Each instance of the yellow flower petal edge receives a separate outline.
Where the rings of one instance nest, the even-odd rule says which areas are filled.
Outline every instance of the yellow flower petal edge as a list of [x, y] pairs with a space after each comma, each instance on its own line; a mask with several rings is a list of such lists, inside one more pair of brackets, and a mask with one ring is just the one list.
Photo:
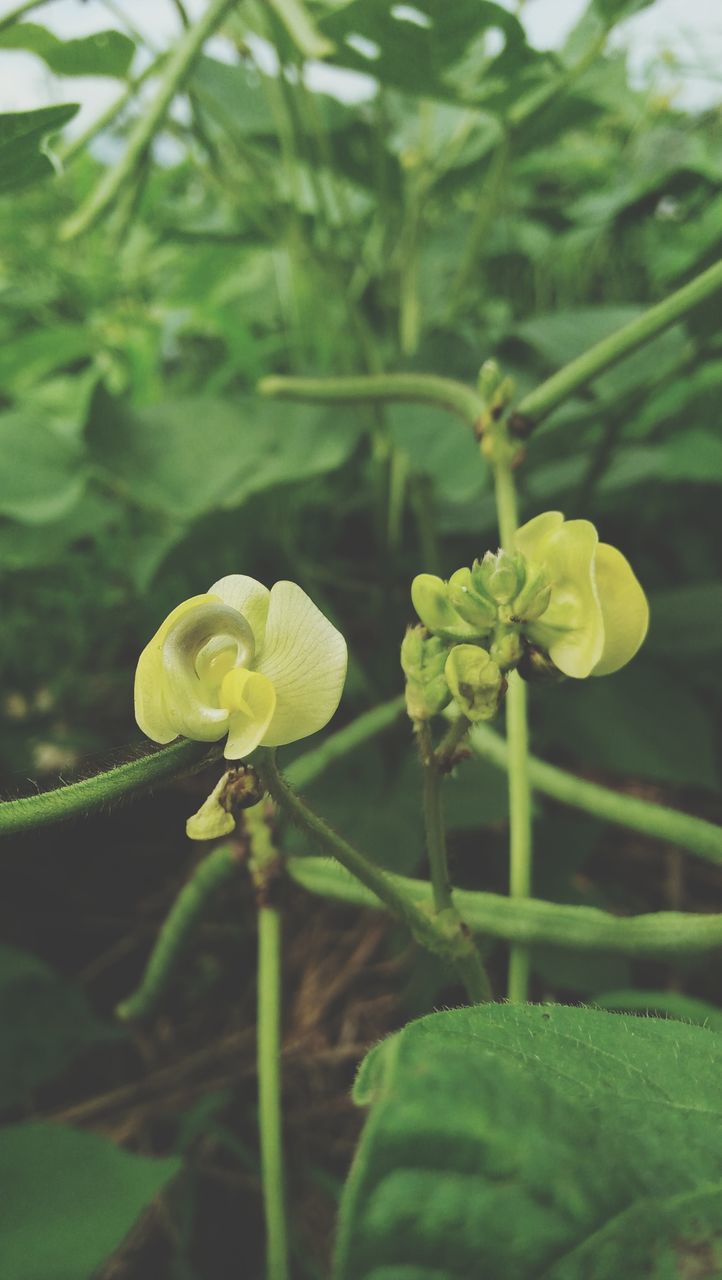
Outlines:
[[595, 576], [603, 615], [605, 639], [602, 655], [591, 674], [597, 676], [613, 674], [633, 658], [646, 637], [649, 621], [649, 607], [645, 594], [628, 561], [620, 551], [608, 544], [599, 543], [595, 559]]
[[166, 708], [164, 696], [163, 661], [163, 645], [168, 633], [178, 620], [200, 605], [218, 600], [217, 596], [208, 593], [195, 596], [179, 604], [164, 621], [141, 653], [136, 669], [134, 689], [135, 717], [142, 732], [153, 741], [162, 744], [170, 742], [182, 732], [172, 708]]

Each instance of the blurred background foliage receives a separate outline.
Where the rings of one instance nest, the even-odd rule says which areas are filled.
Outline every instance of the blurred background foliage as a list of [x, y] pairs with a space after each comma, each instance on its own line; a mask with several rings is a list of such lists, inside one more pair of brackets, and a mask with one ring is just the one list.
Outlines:
[[[67, 79], [90, 72], [118, 78], [120, 107], [91, 142], [54, 137], [55, 176], [39, 140], [72, 113], [62, 105], [23, 130], [0, 126], [4, 197], [0, 202], [0, 564], [3, 602], [0, 755], [7, 795], [139, 740], [132, 718], [132, 674], [139, 649], [173, 605], [227, 572], [298, 581], [349, 638], [350, 678], [336, 725], [401, 690], [398, 647], [410, 615], [409, 580], [420, 570], [447, 574], [497, 542], [490, 477], [472, 438], [455, 418], [422, 406], [315, 407], [260, 398], [255, 384], [270, 372], [320, 376], [418, 369], [474, 382], [482, 361], [494, 355], [523, 392], [713, 261], [722, 247], [722, 140], [719, 108], [691, 115], [651, 88], [632, 87], [624, 53], [604, 51], [613, 24], [645, 6], [630, 0], [593, 0], [559, 52], [536, 51], [513, 13], [481, 0], [417, 0], [409, 7], [370, 0], [309, 4], [332, 66], [373, 76], [368, 98], [352, 103], [313, 88], [281, 5], [248, 2], [228, 9], [219, 43], [196, 60], [152, 146], [137, 156], [108, 212], [75, 239], [59, 235], [114, 165], [168, 65], [163, 51], [140, 49], [134, 28], [63, 42], [29, 19], [0, 27], [0, 49], [30, 49]], [[537, 429], [518, 474], [523, 518], [552, 507], [590, 520], [630, 557], [652, 600], [650, 640], [629, 669], [608, 680], [533, 691], [533, 750], [586, 775], [712, 818], [719, 815], [719, 652], [722, 630], [720, 536], [722, 338], [716, 299], [606, 373]], [[137, 976], [150, 935], [192, 855], [180, 834], [194, 797], [184, 793], [64, 830], [68, 855], [47, 853], [56, 836], [19, 840], [9, 858], [28, 915], [8, 920], [10, 943], [33, 946], [56, 964], [64, 948], [42, 922], [58, 892], [77, 914], [120, 915], [106, 942], [121, 951], [88, 981], [104, 1018]], [[714, 869], [683, 866], [679, 853], [538, 800], [537, 894], [627, 911], [720, 905], [720, 880]], [[412, 874], [422, 863], [418, 779], [409, 734], [403, 728], [337, 764], [308, 791], [311, 801], [385, 865]], [[505, 891], [505, 799], [503, 775], [469, 761], [449, 784], [447, 807], [458, 882]], [[641, 987], [681, 990], [718, 1004], [719, 982], [701, 962], [679, 969], [544, 950], [536, 956], [535, 994], [582, 999]], [[176, 1014], [181, 1024], [198, 992], [221, 1011], [188, 1021], [185, 1048], [220, 1028], [229, 985], [211, 935], [195, 954]], [[430, 1009], [441, 979], [427, 958], [406, 978], [405, 1015]], [[72, 1051], [98, 1036], [96, 1023], [72, 998]], [[218, 929], [236, 964], [249, 945], [232, 912]], [[248, 1177], [249, 1147], [224, 1129], [224, 1142]], [[98, 932], [72, 953], [70, 972], [87, 969]], [[48, 1078], [69, 1059], [50, 1035]], [[214, 1110], [184, 1121], [219, 1132]], [[139, 902], [143, 927], [122, 947]], [[108, 851], [103, 872], [96, 866], [98, 840]], [[387, 1006], [368, 1034], [386, 1029]]]

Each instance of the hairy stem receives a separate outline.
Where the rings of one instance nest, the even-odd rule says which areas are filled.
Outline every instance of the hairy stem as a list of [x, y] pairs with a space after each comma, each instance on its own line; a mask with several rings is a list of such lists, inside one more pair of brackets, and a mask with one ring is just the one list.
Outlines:
[[375, 401], [390, 402], [420, 402], [430, 404], [457, 414], [471, 427], [477, 422], [483, 410], [483, 403], [475, 390], [458, 381], [433, 375], [413, 374], [380, 374], [366, 376], [320, 379], [272, 376], [262, 379], [258, 385], [259, 393], [266, 396], [313, 402], [351, 403]]
[[541, 384], [518, 403], [513, 416], [523, 422], [529, 430], [578, 389], [682, 318], [701, 302], [710, 297], [722, 287], [722, 259], [663, 300], [649, 309], [639, 317], [596, 344]]
[[151, 1016], [171, 982], [198, 922], [205, 912], [212, 897], [238, 872], [238, 859], [231, 844], [216, 847], [196, 868], [191, 878], [182, 889], [162, 926], [139, 986], [134, 993], [116, 1006], [116, 1014], [123, 1021], [140, 1020]]
[[133, 127], [124, 154], [115, 166], [107, 170], [84, 204], [61, 227], [61, 237], [67, 241], [89, 230], [117, 200], [122, 190], [132, 179], [155, 134], [162, 124], [175, 95], [182, 86], [205, 42], [219, 26], [229, 11], [237, 4], [239, 0], [210, 0], [199, 21], [183, 33], [174, 52], [169, 59], [157, 94]]
[[[585, 811], [604, 820], [680, 846], [708, 861], [722, 864], [722, 828], [702, 819], [655, 803], [624, 795], [604, 786], [581, 779], [535, 757], [529, 756], [529, 776], [533, 787], [560, 802]], [[470, 735], [470, 744], [475, 752], [503, 771], [509, 769], [509, 745], [487, 725], [475, 725]]]
[[257, 1029], [257, 1054], [261, 1172], [266, 1232], [266, 1280], [287, 1280], [289, 1272], [285, 1203], [282, 1128], [281, 1049], [281, 999], [282, 983], [281, 960], [281, 915], [276, 908], [265, 905], [258, 909]]
[[435, 910], [439, 912], [453, 909], [441, 791], [441, 779], [434, 752], [429, 721], [419, 721], [416, 725], [416, 730], [423, 777], [423, 803], [427, 850]]
[[[617, 916], [596, 908], [577, 905], [562, 905], [531, 898], [517, 899], [486, 892], [456, 889], [455, 898], [469, 928], [476, 933], [519, 945], [545, 944], [589, 952], [646, 957], [664, 957], [702, 954], [722, 946], [722, 914], [697, 914], [668, 911], [629, 916]], [[381, 909], [383, 905], [375, 895], [328, 858], [295, 857], [288, 860], [286, 869], [291, 878], [309, 892], [351, 904]], [[428, 882], [396, 875], [391, 876], [420, 907], [432, 904], [432, 888]]]
[[204, 767], [221, 756], [221, 747], [179, 739], [179, 741], [77, 782], [34, 795], [0, 802], [0, 836], [9, 835], [55, 823], [100, 808], [136, 791], [146, 790], [157, 783]]

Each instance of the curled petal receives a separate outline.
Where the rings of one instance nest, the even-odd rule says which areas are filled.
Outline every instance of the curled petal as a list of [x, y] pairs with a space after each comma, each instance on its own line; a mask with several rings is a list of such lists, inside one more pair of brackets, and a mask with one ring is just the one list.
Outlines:
[[246, 666], [254, 658], [254, 638], [249, 624], [242, 615], [219, 600], [211, 600], [178, 618], [166, 633], [162, 647], [162, 658], [164, 678], [163, 692], [167, 707], [172, 711], [180, 732], [191, 740], [214, 741], [223, 735], [228, 726], [228, 709], [219, 704], [206, 676], [207, 664], [199, 665], [197, 660], [210, 643], [220, 637], [236, 651], [233, 660], [240, 666]]
[[276, 693], [271, 681], [259, 673], [242, 668], [234, 668], [224, 678], [220, 692], [220, 701], [230, 714], [229, 735], [223, 752], [227, 759], [241, 759], [250, 754], [262, 741], [273, 716], [277, 702]]
[[230, 574], [215, 582], [208, 591], [221, 599], [223, 603], [236, 610], [244, 616], [249, 624], [254, 635], [256, 651], [260, 651], [263, 643], [270, 598], [270, 590], [254, 579], [245, 575]]
[[298, 585], [282, 580], [272, 587], [263, 649], [255, 668], [271, 681], [277, 696], [276, 710], [263, 740], [264, 745], [276, 746], [291, 742], [317, 731], [327, 723], [338, 706], [346, 674], [347, 648], [344, 638]]
[[604, 646], [601, 657], [591, 674], [604, 675], [613, 673], [630, 661], [641, 645], [647, 633], [649, 618], [649, 608], [644, 591], [624, 555], [610, 544], [599, 543], [595, 559], [595, 575], [604, 623]]
[[232, 813], [223, 807], [221, 800], [230, 775], [226, 772], [220, 779], [216, 786], [195, 814], [188, 818], [186, 824], [186, 834], [191, 839], [200, 841], [216, 839], [232, 832], [235, 827], [235, 819]]
[[166, 703], [164, 692], [163, 646], [169, 631], [180, 620], [200, 606], [209, 603], [218, 603], [217, 598], [209, 593], [190, 598], [177, 606], [165, 620], [140, 655], [135, 676], [134, 696], [136, 721], [143, 733], [153, 741], [164, 745], [184, 731], [180, 725], [174, 707]]

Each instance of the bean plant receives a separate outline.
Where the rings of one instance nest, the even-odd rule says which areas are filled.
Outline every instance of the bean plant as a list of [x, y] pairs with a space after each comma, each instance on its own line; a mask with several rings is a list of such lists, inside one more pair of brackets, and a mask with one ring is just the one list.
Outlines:
[[[31, 49], [70, 76], [92, 68], [127, 81], [117, 102], [82, 138], [46, 144], [74, 113], [68, 104], [0, 117], [4, 190], [62, 184], [61, 252], [117, 253], [142, 276], [157, 201], [170, 218], [173, 178], [154, 170], [150, 147], [184, 92], [189, 124], [177, 127], [202, 221], [173, 229], [190, 259], [196, 243], [264, 236], [266, 217], [287, 219], [273, 243], [274, 271], [296, 262], [294, 306], [302, 308], [304, 254], [313, 252], [315, 306], [327, 299], [329, 326], [290, 321], [289, 357], [257, 370], [251, 336], [242, 348], [250, 413], [278, 413], [275, 441], [236, 459], [233, 372], [193, 349], [219, 399], [204, 438], [203, 400], [153, 419], [157, 356], [146, 360], [123, 308], [96, 322], [110, 334], [86, 391], [89, 483], [110, 502], [131, 500], [126, 537], [151, 549], [137, 567], [134, 673], [121, 687], [144, 741], [129, 756], [72, 781], [0, 801], [0, 836], [38, 833], [61, 854], [64, 824], [178, 781], [203, 786], [198, 800], [184, 790], [185, 833], [200, 855], [155, 938], [139, 981], [116, 1004], [114, 1035], [138, 1035], [163, 1011], [199, 931], [227, 890], [244, 876], [255, 908], [258, 1154], [268, 1280], [303, 1274], [284, 1162], [283, 954], [289, 893], [383, 914], [389, 929], [439, 974], [435, 1011], [406, 1019], [361, 1060], [352, 1095], [366, 1118], [340, 1197], [332, 1269], [337, 1280], [443, 1280], [466, 1277], [565, 1280], [722, 1275], [718, 1030], [684, 1017], [638, 1016], [650, 1006], [549, 1001], [534, 980], [534, 958], [545, 946], [560, 954], [711, 963], [722, 942], [722, 915], [704, 910], [630, 911], [536, 894], [538, 803], [545, 798], [713, 865], [722, 862], [722, 829], [702, 814], [625, 791], [530, 753], [530, 710], [551, 723], [576, 699], [602, 698], [643, 655], [650, 623], [649, 591], [633, 532], [614, 546], [596, 515], [594, 491], [616, 449], [616, 421], [597, 437], [570, 510], [545, 500], [543, 441], [561, 429], [574, 467], [598, 390], [608, 378], [610, 412], [630, 408], [622, 380], [631, 361], [710, 313], [722, 291], [722, 260], [711, 260], [534, 381], [492, 332], [506, 321], [488, 314], [479, 337], [466, 308], [496, 224], [508, 169], [532, 171], [534, 136], [590, 80], [616, 22], [645, 5], [594, 0], [561, 59], [531, 49], [519, 20], [497, 4], [422, 2], [396, 15], [372, 0], [344, 4], [210, 0], [195, 22], [183, 10], [180, 40], [132, 78], [133, 31], [64, 43], [24, 19], [30, 4], [0, 19], [0, 47]], [[81, 1280], [96, 1273], [152, 1199], [180, 1177], [181, 1159], [127, 1152], [99, 1135], [21, 1115], [0, 1136], [7, 1205], [0, 1217], [8, 1280]], [[316, 479], [365, 449], [379, 558], [374, 646], [391, 658], [393, 686], [357, 713], [365, 657], [297, 548], [298, 579], [268, 577], [263, 531], [235, 545], [202, 537], [193, 595], [174, 596], [166, 558], [204, 519], [252, 500], [258, 478], [296, 448], [289, 467]], [[313, 803], [313, 785], [346, 759], [373, 759], [393, 732], [414, 746], [414, 809], [422, 816], [426, 850], [420, 879], [389, 867], [353, 828]], [[373, 109], [393, 111], [401, 193], [382, 188], [375, 206], [354, 183], [353, 137], [368, 126], [361, 109], [348, 111], [348, 149], [334, 159], [334, 107], [316, 102], [303, 77], [309, 59], [378, 75], [383, 94]], [[461, 806], [459, 776], [484, 764], [503, 798], [506, 893], [459, 884], [448, 844]], [[46, 428], [58, 467], [52, 484], [22, 482], [23, 450], [2, 517], [55, 535], [93, 490], [68, 496], [81, 446], [64, 426]], [[467, 212], [466, 237], [442, 263], [452, 298], [430, 301], [419, 284], [424, 237], [435, 232], [442, 185], [447, 211]], [[264, 84], [276, 133], [253, 128], [257, 69], [248, 74], [248, 38], [270, 41], [282, 68]], [[441, 541], [436, 519], [447, 448], [474, 510]], [[424, 345], [424, 305], [448, 312], [476, 373], [457, 377], [462, 360]], [[149, 82], [153, 88], [110, 165], [89, 159], [87, 149]], [[379, 344], [365, 293], [387, 289], [384, 250], [395, 243], [393, 339]], [[203, 47], [219, 31], [236, 47], [237, 63], [212, 67]], [[19, 443], [24, 389], [13, 389], [0, 429]], [[227, 300], [222, 277], [200, 325], [214, 340]], [[484, 179], [470, 210], [454, 185], [480, 167]], [[319, 452], [333, 458], [317, 465], [303, 413], [322, 414]], [[402, 446], [387, 425], [400, 405], [408, 415], [411, 445]], [[176, 376], [184, 392], [191, 383], [177, 317]], [[404, 546], [402, 607], [386, 604], [393, 582]], [[85, 360], [84, 334], [73, 334], [62, 367]], [[40, 1232], [31, 1230], [28, 1197], [49, 1207]], [[79, 1204], [93, 1223], [70, 1243]], [[284, 489], [265, 526], [284, 523]], [[243, 182], [257, 183], [233, 226]], [[280, 184], [266, 208], [263, 177]], [[504, 36], [500, 54], [487, 41], [491, 28]], [[246, 68], [224, 95], [224, 73]], [[226, 1274], [250, 1274], [238, 1258]], [[343, 432], [352, 443], [333, 462]], [[81, 1169], [65, 1184], [57, 1169]], [[670, 635], [685, 628], [671, 612]], [[73, 164], [87, 165], [75, 188]]]

